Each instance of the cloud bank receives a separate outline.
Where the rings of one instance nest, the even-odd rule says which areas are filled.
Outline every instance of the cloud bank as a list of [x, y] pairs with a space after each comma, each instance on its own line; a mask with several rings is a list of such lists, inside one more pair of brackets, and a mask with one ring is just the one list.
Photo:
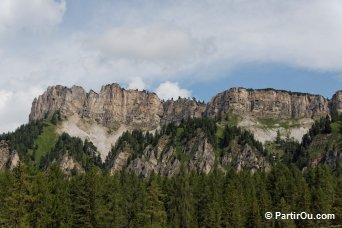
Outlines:
[[[0, 5], [0, 86], [0, 105], [5, 108], [0, 109], [0, 130], [13, 130], [14, 120], [8, 113], [20, 113], [16, 117], [17, 122], [23, 123], [27, 121], [30, 105], [37, 92], [45, 90], [47, 86], [55, 84], [71, 85], [77, 84], [89, 89], [98, 89], [104, 84], [115, 82], [128, 85], [128, 88], [154, 90], [166, 98], [190, 95], [189, 88], [179, 88], [194, 81], [212, 81], [224, 76], [232, 77], [229, 73], [235, 69], [251, 63], [273, 63], [322, 72], [332, 72], [338, 75], [342, 75], [342, 2], [338, 0], [293, 0], [281, 1], [259, 0], [234, 0], [212, 1], [207, 0], [143, 1], [97, 1], [87, 0], [77, 1], [55, 0], [1, 0]], [[16, 101], [24, 103], [15, 106]]]
[[166, 100], [171, 99], [175, 99], [176, 101], [179, 97], [183, 98], [187, 98], [191, 97], [191, 92], [188, 90], [180, 88], [179, 84], [177, 82], [173, 82], [167, 81], [165, 82], [160, 84], [156, 90], [155, 91], [159, 98]]

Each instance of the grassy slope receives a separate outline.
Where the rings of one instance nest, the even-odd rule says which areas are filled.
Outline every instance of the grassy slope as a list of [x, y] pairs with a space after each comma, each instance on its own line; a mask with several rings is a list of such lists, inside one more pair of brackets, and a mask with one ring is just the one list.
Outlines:
[[237, 126], [239, 122], [240, 122], [242, 118], [238, 115], [230, 112], [229, 113], [225, 113], [223, 117], [219, 123], [222, 126], [228, 126], [230, 127]]
[[261, 124], [263, 128], [268, 129], [276, 128], [281, 127], [285, 129], [293, 128], [295, 127], [299, 127], [300, 125], [297, 120], [293, 119], [289, 120], [285, 120], [267, 119], [263, 119], [259, 118], [258, 120], [260, 124]]
[[49, 153], [56, 143], [58, 138], [58, 136], [56, 132], [56, 126], [54, 125], [46, 125], [48, 126], [44, 127], [43, 131], [38, 137], [35, 141], [35, 146], [37, 146], [37, 150], [35, 152], [35, 160], [38, 165], [39, 163], [41, 158], [48, 153]]

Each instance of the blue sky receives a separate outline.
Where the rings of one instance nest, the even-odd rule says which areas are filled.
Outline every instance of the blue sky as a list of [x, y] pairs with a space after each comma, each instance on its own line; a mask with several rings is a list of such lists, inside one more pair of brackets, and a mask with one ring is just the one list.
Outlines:
[[127, 88], [153, 90], [162, 98], [194, 96], [198, 99], [208, 101], [217, 93], [232, 87], [239, 86], [251, 88], [273, 88], [321, 94], [329, 99], [336, 90], [342, 89], [342, 2], [338, 0], [271, 0], [191, 0], [155, 1], [148, 0], [121, 1], [103, 0], [99, 1], [87, 0], [1, 0], [0, 8], [0, 132], [12, 130], [21, 124], [27, 122], [32, 100], [40, 94], [50, 85], [60, 84], [70, 86], [77, 84], [89, 89], [99, 90], [103, 84], [116, 82]]

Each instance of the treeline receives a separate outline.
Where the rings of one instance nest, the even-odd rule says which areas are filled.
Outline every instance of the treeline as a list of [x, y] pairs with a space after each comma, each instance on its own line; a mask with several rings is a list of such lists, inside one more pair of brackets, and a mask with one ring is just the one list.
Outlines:
[[[208, 175], [188, 174], [182, 171], [176, 176], [170, 178], [162, 177], [152, 174], [148, 179], [124, 172], [111, 176], [95, 167], [91, 168], [86, 174], [67, 177], [61, 172], [57, 166], [52, 166], [45, 172], [40, 171], [32, 166], [21, 164], [11, 172], [0, 173], [0, 227], [7, 227], [293, 227], [324, 226], [341, 224], [341, 192], [342, 188], [340, 176], [334, 174], [328, 167], [319, 166], [315, 169], [310, 169], [304, 174], [295, 166], [275, 165], [270, 173], [258, 172], [253, 175], [247, 172], [236, 173], [233, 169], [228, 169], [225, 175], [220, 170], [215, 170]], [[336, 220], [266, 220], [263, 215], [267, 212], [279, 211], [283, 213], [298, 212], [304, 211], [310, 213], [335, 213]]]
[[230, 127], [226, 125], [223, 129], [222, 136], [218, 137], [217, 134], [218, 128], [216, 120], [211, 118], [189, 118], [181, 121], [178, 125], [171, 123], [163, 126], [153, 134], [148, 132], [144, 132], [140, 130], [127, 131], [119, 138], [106, 159], [106, 163], [110, 162], [120, 151], [129, 148], [133, 154], [131, 158], [132, 159], [142, 154], [144, 149], [149, 145], [156, 146], [162, 136], [168, 136], [171, 145], [175, 147], [183, 147], [193, 138], [198, 136], [200, 132], [204, 134], [210, 144], [218, 151], [222, 151], [222, 149], [228, 147], [234, 139], [239, 145], [243, 145], [247, 144], [255, 148], [262, 153], [266, 153], [261, 143], [255, 139], [252, 133], [235, 126]]
[[[310, 153], [310, 146], [317, 136], [322, 135], [328, 135], [332, 133], [332, 123], [340, 121], [333, 119], [328, 116], [321, 118], [315, 122], [309, 130], [302, 138], [302, 142], [299, 143], [292, 140], [277, 140], [281, 148], [284, 152], [284, 155], [282, 156], [282, 160], [285, 164], [289, 164], [293, 163], [297, 165], [300, 169], [310, 166], [312, 161], [312, 156]], [[320, 152], [322, 155], [328, 151], [330, 146], [333, 148], [337, 145], [328, 145], [329, 141], [326, 141], [326, 148]], [[338, 134], [342, 134], [342, 124], [340, 124], [340, 128]], [[336, 169], [341, 169], [342, 167], [336, 167]]]
[[93, 143], [87, 140], [86, 139], [84, 143], [79, 137], [72, 137], [66, 133], [64, 133], [58, 137], [57, 143], [55, 145], [53, 149], [44, 156], [42, 158], [40, 162], [39, 167], [43, 169], [47, 169], [54, 161], [58, 161], [60, 159], [66, 154], [74, 159], [83, 167], [87, 170], [93, 165], [100, 167], [102, 167], [102, 163], [100, 155]]
[[38, 136], [42, 133], [44, 126], [47, 126], [41, 121], [34, 121], [27, 124], [22, 125], [17, 129], [14, 132], [1, 134], [0, 136], [0, 140], [4, 140], [9, 144], [11, 152], [13, 150], [17, 151], [19, 155], [22, 160], [27, 161], [32, 160], [32, 158], [29, 154], [28, 151], [34, 149], [34, 142]]

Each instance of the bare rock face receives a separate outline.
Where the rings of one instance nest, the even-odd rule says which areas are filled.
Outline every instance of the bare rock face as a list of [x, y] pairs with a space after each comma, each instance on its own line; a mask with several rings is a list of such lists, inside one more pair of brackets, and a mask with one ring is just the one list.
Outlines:
[[154, 129], [159, 126], [160, 118], [162, 114], [162, 107], [160, 99], [153, 93], [142, 92], [135, 90], [126, 90], [122, 88], [117, 84], [103, 86], [99, 94], [92, 91], [86, 93], [83, 88], [76, 86], [70, 88], [59, 86], [49, 87], [47, 91], [37, 99], [34, 100], [31, 111], [30, 117], [30, 121], [42, 119], [47, 115], [52, 115], [55, 111], [60, 111], [62, 118], [66, 118], [75, 114], [85, 119], [93, 120], [102, 125], [111, 128], [115, 128], [123, 124], [136, 128], [149, 130]]
[[63, 173], [67, 175], [71, 175], [73, 170], [74, 170], [78, 173], [85, 173], [85, 171], [80, 164], [67, 154], [65, 154], [61, 159], [59, 162], [59, 166]]
[[153, 172], [165, 176], [174, 176], [179, 172], [181, 163], [176, 157], [175, 150], [174, 146], [166, 147], [169, 141], [167, 137], [162, 137], [158, 142], [157, 146], [153, 147], [150, 144], [146, 147], [141, 155], [130, 161], [128, 161], [134, 152], [128, 147], [122, 152], [118, 153], [114, 160], [110, 169], [112, 175], [124, 169], [125, 167], [129, 171], [134, 173], [140, 176], [149, 176]]
[[11, 170], [15, 168], [19, 165], [20, 159], [18, 153], [15, 151], [13, 151], [10, 157], [9, 164], [10, 171]]
[[193, 154], [193, 156], [188, 165], [189, 169], [189, 171], [196, 171], [199, 173], [203, 173], [208, 174], [214, 167], [215, 159], [215, 155], [214, 150], [212, 145], [208, 143], [208, 139], [203, 136], [193, 138], [193, 139], [189, 141], [186, 148], [186, 152], [192, 154]]
[[61, 112], [62, 116], [67, 116], [75, 114], [73, 113], [81, 114], [85, 103], [86, 98], [86, 94], [82, 87], [74, 86], [70, 89], [64, 86], [56, 85], [58, 86], [54, 86], [48, 87], [47, 91], [42, 95], [35, 99], [33, 102], [30, 115], [29, 117], [30, 121], [42, 119], [47, 115], [53, 115], [57, 110]]
[[86, 93], [82, 87], [76, 86], [69, 88], [62, 86], [57, 86], [49, 87], [45, 93], [34, 100], [29, 117], [30, 121], [42, 119], [47, 115], [51, 115], [58, 111], [60, 112], [62, 118], [66, 119], [76, 114], [81, 118], [87, 120], [92, 120], [106, 127], [116, 129], [122, 124], [135, 129], [150, 130], [156, 129], [160, 124], [164, 124], [172, 122], [179, 122], [181, 119], [191, 117], [200, 117], [205, 109], [205, 105], [189, 99], [180, 99], [176, 101], [170, 100], [171, 101], [162, 102], [155, 93], [151, 93], [143, 91], [133, 90], [126, 90], [122, 88], [117, 84], [103, 86], [99, 94], [93, 91]]
[[9, 145], [6, 142], [2, 140], [1, 142], [0, 140], [0, 171], [3, 170], [5, 170], [7, 168], [11, 169], [11, 170], [18, 166], [20, 159], [18, 153], [15, 151], [10, 151]]
[[8, 145], [5, 141], [0, 141], [0, 171], [6, 169], [6, 166], [8, 161], [10, 157], [10, 153]]
[[[177, 156], [176, 149], [173, 145], [170, 145], [169, 137], [163, 136], [158, 142], [156, 146], [149, 145], [143, 150], [142, 154], [137, 156], [133, 159], [129, 159], [136, 153], [127, 146], [124, 151], [118, 153], [112, 162], [109, 168], [111, 171], [111, 175], [124, 169], [134, 173], [140, 176], [149, 176], [152, 172], [164, 176], [173, 176], [179, 173], [181, 166], [181, 162]], [[214, 151], [213, 146], [209, 144], [207, 138], [202, 133], [188, 141], [180, 152], [191, 159], [183, 162], [188, 172], [194, 172], [208, 174], [214, 167], [216, 157]]]
[[157, 169], [158, 161], [155, 156], [155, 152], [152, 146], [148, 145], [143, 152], [143, 154], [138, 158], [133, 160], [128, 167], [128, 170], [136, 174], [137, 175], [147, 176], [151, 174], [151, 172], [157, 172]]
[[331, 102], [331, 109], [337, 111], [337, 113], [342, 113], [342, 90], [338, 91], [333, 95]]
[[[34, 100], [31, 111], [30, 117], [30, 121], [42, 119], [47, 115], [52, 115], [55, 111], [60, 111], [62, 118], [66, 118], [76, 114], [81, 118], [94, 121], [106, 127], [117, 129], [122, 124], [137, 129], [148, 130], [152, 130], [162, 125], [172, 122], [177, 123], [186, 118], [201, 117], [202, 115], [211, 117], [218, 116], [231, 111], [240, 115], [247, 115], [259, 118], [288, 119], [295, 118], [293, 119], [311, 118], [315, 119], [329, 114], [329, 102], [323, 96], [269, 89], [254, 90], [242, 88], [233, 88], [218, 94], [206, 105], [193, 100], [187, 99], [169, 100], [164, 102], [160, 100], [156, 94], [143, 91], [131, 90], [126, 90], [122, 88], [117, 84], [103, 86], [99, 94], [93, 91], [86, 93], [83, 88], [76, 86], [69, 88], [61, 86], [57, 86], [49, 87], [45, 93]], [[330, 106], [342, 112], [342, 91], [338, 91], [334, 96]]]
[[234, 168], [238, 171], [245, 169], [249, 170], [253, 173], [259, 170], [269, 171], [271, 168], [271, 166], [264, 156], [254, 150], [247, 144], [240, 148], [240, 145], [237, 150], [232, 148], [227, 152], [226, 152], [222, 158], [222, 165], [232, 164]]
[[299, 93], [294, 93], [286, 91], [268, 89], [254, 90], [242, 88], [233, 88], [218, 94], [213, 98], [208, 104], [205, 112], [207, 116], [219, 116], [229, 111], [242, 115], [249, 115], [261, 118], [287, 119], [294, 118], [318, 118], [329, 114], [328, 100], [323, 97], [324, 96]]
[[116, 173], [121, 171], [127, 165], [127, 161], [130, 155], [130, 153], [126, 151], [122, 151], [124, 152], [121, 152], [114, 158], [112, 166], [110, 169], [111, 176], [112, 175]]
[[161, 121], [161, 125], [164, 125], [168, 123], [174, 122], [179, 123], [182, 119], [191, 118], [197, 118], [201, 117], [206, 107], [206, 105], [193, 100], [182, 98], [175, 101], [173, 100], [169, 100], [163, 103], [163, 107], [164, 111], [163, 113], [163, 117]]

